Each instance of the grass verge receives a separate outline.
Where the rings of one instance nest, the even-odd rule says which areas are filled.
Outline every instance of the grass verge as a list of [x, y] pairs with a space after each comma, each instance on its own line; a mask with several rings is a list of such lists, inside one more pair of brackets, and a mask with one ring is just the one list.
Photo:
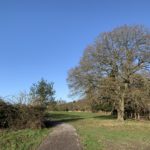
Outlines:
[[4, 130], [0, 131], [0, 150], [35, 150], [46, 136], [48, 135], [49, 131], [49, 129], [34, 129], [36, 130], [30, 129], [26, 129], [22, 130], [14, 131], [8, 130]]

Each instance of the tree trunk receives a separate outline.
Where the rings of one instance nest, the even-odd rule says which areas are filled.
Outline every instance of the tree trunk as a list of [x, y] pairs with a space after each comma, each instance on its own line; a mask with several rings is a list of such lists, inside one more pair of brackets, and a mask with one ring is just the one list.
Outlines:
[[118, 114], [117, 120], [118, 119], [120, 121], [124, 121], [124, 107], [125, 99], [125, 95], [127, 91], [128, 87], [128, 83], [125, 83], [124, 85], [124, 89], [125, 87], [123, 94], [122, 92], [122, 96], [119, 102], [119, 107], [117, 111], [119, 112], [117, 112]]
[[124, 121], [124, 96], [120, 101], [118, 110], [117, 111], [117, 120], [120, 121]]
[[131, 111], [131, 115], [130, 116], [132, 120], [133, 117], [133, 113]]
[[135, 120], [137, 120], [137, 115], [135, 111], [134, 116]]
[[140, 113], [138, 113], [137, 116], [138, 120], [140, 120]]

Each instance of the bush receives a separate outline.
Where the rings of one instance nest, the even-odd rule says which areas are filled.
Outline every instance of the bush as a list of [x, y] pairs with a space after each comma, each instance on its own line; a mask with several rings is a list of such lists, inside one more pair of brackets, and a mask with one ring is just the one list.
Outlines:
[[7, 103], [3, 102], [5, 101], [0, 101], [0, 128], [13, 128], [17, 129], [32, 128], [41, 128], [45, 125], [43, 123], [44, 113], [44, 109], [46, 108], [41, 107], [37, 107], [22, 105], [14, 105]]
[[18, 109], [20, 114], [19, 114], [18, 118], [16, 118], [15, 122], [16, 120], [15, 126], [17, 126], [17, 128], [41, 128], [45, 125], [43, 124], [44, 112], [45, 108], [43, 107], [37, 106], [35, 107], [31, 106], [27, 106], [23, 105], [24, 106], [16, 106]]

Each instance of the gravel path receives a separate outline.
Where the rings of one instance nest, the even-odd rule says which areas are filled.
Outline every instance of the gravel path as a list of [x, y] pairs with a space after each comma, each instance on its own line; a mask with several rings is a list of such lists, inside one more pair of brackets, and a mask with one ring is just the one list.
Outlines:
[[71, 125], [64, 123], [57, 125], [54, 129], [50, 134], [46, 140], [42, 143], [38, 149], [39, 150], [82, 150], [80, 142], [78, 138], [78, 136], [74, 127]]

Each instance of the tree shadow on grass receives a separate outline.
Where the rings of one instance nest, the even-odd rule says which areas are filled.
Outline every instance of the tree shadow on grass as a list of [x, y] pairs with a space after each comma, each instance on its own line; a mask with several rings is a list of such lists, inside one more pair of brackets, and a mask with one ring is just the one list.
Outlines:
[[64, 123], [73, 122], [78, 120], [85, 119], [82, 117], [77, 115], [65, 114], [57, 114], [51, 113], [53, 114], [49, 113], [47, 114], [46, 114], [44, 122], [45, 127], [50, 128], [48, 127], [53, 127], [59, 124]]
[[92, 118], [94, 118], [102, 120], [109, 120], [116, 119], [116, 116], [110, 115], [102, 115], [100, 116], [96, 116]]
[[82, 119], [93, 118], [101, 120], [109, 120], [116, 119], [116, 117], [111, 115], [104, 115], [94, 116], [86, 117], [82, 116], [82, 117], [78, 115], [73, 115], [68, 113], [62, 114], [64, 113], [47, 113], [45, 116], [45, 118], [44, 123], [45, 127], [50, 128], [48, 127], [53, 127], [59, 124], [64, 123], [68, 123], [80, 120]]

